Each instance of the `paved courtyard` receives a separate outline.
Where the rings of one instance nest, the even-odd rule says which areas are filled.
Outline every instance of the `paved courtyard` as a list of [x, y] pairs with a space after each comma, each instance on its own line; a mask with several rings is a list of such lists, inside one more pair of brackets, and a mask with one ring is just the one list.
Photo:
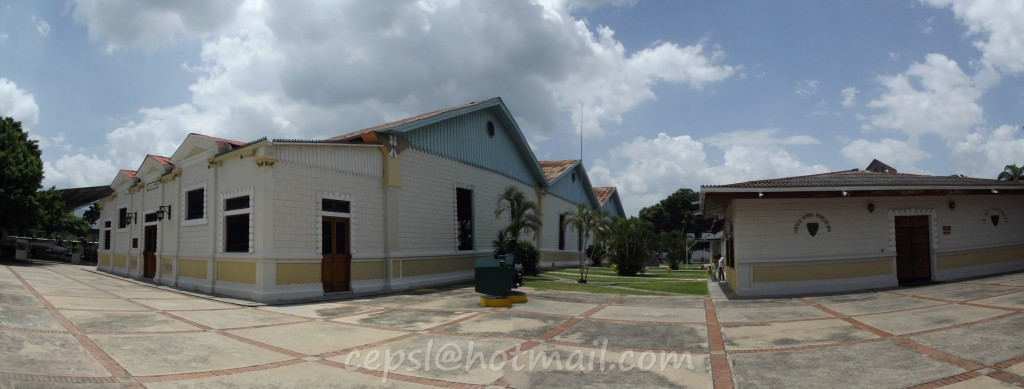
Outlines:
[[242, 306], [170, 291], [89, 271], [86, 267], [63, 264], [14, 265], [0, 262], [0, 388], [15, 387], [450, 387], [687, 387], [710, 388], [747, 387], [924, 387], [979, 388], [1020, 387], [1024, 381], [1024, 273], [960, 282], [869, 293], [783, 299], [729, 300], [714, 286], [711, 297], [644, 297], [529, 291], [529, 303], [507, 308], [481, 308], [471, 289], [281, 306]]

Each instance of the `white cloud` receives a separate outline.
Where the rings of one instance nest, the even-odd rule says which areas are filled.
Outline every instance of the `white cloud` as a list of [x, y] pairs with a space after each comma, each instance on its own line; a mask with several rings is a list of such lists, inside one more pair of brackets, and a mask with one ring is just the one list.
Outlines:
[[217, 31], [233, 19], [240, 2], [235, 0], [212, 1], [200, 0], [169, 1], [151, 0], [109, 0], [101, 1], [75, 0], [73, 20], [86, 26], [90, 39], [104, 42], [106, 51], [110, 53], [122, 48], [153, 50], [170, 44], [181, 38], [198, 39]]
[[854, 140], [842, 148], [842, 155], [855, 166], [861, 168], [866, 167], [874, 158], [891, 165], [901, 172], [910, 172], [921, 173], [922, 169], [914, 165], [930, 156], [930, 154], [922, 150], [918, 146], [902, 141], [889, 138], [885, 138], [877, 142], [861, 139]]
[[796, 95], [806, 98], [811, 96], [817, 93], [820, 83], [818, 80], [811, 80], [801, 80], [797, 82], [794, 91]]
[[[202, 1], [170, 5], [115, 1], [76, 3], [75, 19], [87, 26], [91, 37], [113, 50], [120, 48], [156, 49], [177, 39], [203, 37], [201, 62], [185, 66], [198, 77], [190, 87], [192, 100], [175, 106], [140, 109], [137, 117], [107, 135], [112, 161], [122, 168], [137, 165], [144, 153], [171, 153], [189, 131], [246, 141], [258, 137], [326, 137], [468, 101], [501, 96], [532, 139], [542, 139], [559, 131], [577, 131], [578, 109], [583, 102], [586, 136], [600, 136], [604, 125], [621, 121], [622, 115], [643, 102], [655, 99], [654, 85], [668, 83], [685, 85], [697, 90], [737, 75], [741, 67], [723, 64], [725, 52], [703, 40], [687, 46], [663, 41], [630, 53], [606, 26], [592, 27], [567, 12], [577, 5], [554, 0], [540, 4], [525, 2], [324, 2], [304, 8], [283, 2], [262, 2], [253, 0], [236, 7]], [[144, 140], [152, 146], [133, 153], [128, 146]], [[214, 7], [213, 16], [202, 15], [206, 7]]]
[[1023, 0], [924, 0], [924, 2], [936, 7], [951, 9], [956, 17], [968, 28], [968, 34], [980, 37], [974, 44], [982, 53], [982, 61], [984, 65], [993, 66], [1006, 73], [1017, 73], [1024, 72], [1024, 36], [1024, 4]]
[[51, 27], [49, 23], [43, 20], [38, 20], [36, 24], [36, 29], [39, 34], [44, 37], [46, 37], [50, 34]]
[[963, 72], [956, 62], [941, 54], [927, 54], [925, 62], [913, 63], [905, 73], [892, 76], [881, 76], [878, 80], [886, 89], [884, 93], [876, 99], [869, 101], [868, 106], [883, 111], [870, 118], [870, 124], [877, 128], [902, 131], [911, 137], [912, 141], [923, 134], [934, 133], [950, 141], [961, 139], [973, 127], [983, 123], [982, 108], [977, 101], [985, 91], [976, 85], [975, 80]]
[[843, 99], [841, 105], [844, 107], [853, 107], [856, 103], [856, 98], [860, 91], [855, 87], [850, 87], [840, 90]]
[[89, 156], [81, 154], [65, 155], [53, 162], [44, 161], [44, 174], [43, 187], [55, 186], [59, 188], [95, 186], [109, 184], [113, 178], [113, 174], [97, 174], [101, 172], [116, 172], [117, 168], [109, 160], [93, 155]]
[[30, 128], [34, 126], [38, 123], [39, 115], [39, 108], [35, 100], [33, 95], [19, 88], [17, 84], [4, 78], [0, 78], [0, 116], [4, 116], [11, 117], [23, 123], [23, 127]]
[[[777, 129], [752, 131], [739, 131], [720, 135], [699, 142], [686, 135], [673, 137], [663, 133], [652, 139], [641, 137], [625, 143], [609, 151], [609, 158], [596, 160], [589, 172], [592, 181], [598, 186], [613, 185], [621, 191], [625, 209], [630, 214], [635, 214], [642, 208], [653, 204], [682, 187], [697, 188], [701, 185], [733, 183], [761, 179], [819, 173], [829, 171], [824, 165], [805, 165], [782, 146], [791, 146], [817, 144], [817, 140], [804, 136], [776, 138]], [[714, 146], [723, 152], [724, 162], [717, 166], [709, 166], [705, 144]]]
[[1021, 128], [1015, 125], [1003, 125], [993, 130], [979, 129], [952, 146], [952, 153], [956, 160], [960, 173], [970, 176], [986, 178], [995, 178], [1003, 169], [1008, 164], [1024, 165], [1024, 139]]

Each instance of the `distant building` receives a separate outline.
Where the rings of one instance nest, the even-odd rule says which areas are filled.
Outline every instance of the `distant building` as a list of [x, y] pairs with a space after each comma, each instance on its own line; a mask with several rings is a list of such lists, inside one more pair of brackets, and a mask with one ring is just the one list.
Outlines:
[[472, 279], [474, 259], [491, 255], [491, 242], [499, 230], [507, 226], [508, 216], [494, 217], [498, 195], [511, 184], [539, 204], [544, 225], [538, 235], [522, 237], [538, 244], [542, 263], [576, 263], [579, 249], [575, 243], [567, 245], [559, 216], [581, 204], [593, 209], [600, 206], [583, 168], [578, 163], [565, 167], [570, 176], [549, 180], [510, 113], [499, 97], [436, 111], [323, 140], [259, 140], [247, 143], [195, 134], [189, 135], [171, 157], [147, 156], [138, 170], [120, 170], [111, 185], [115, 193], [105, 200], [101, 220], [100, 270], [190, 290], [234, 296], [259, 301], [279, 301], [321, 296], [327, 293], [365, 293], [413, 288]]
[[1024, 269], [1024, 183], [954, 176], [933, 176], [899, 173], [889, 166], [876, 160], [866, 169], [702, 187], [700, 197], [704, 215], [717, 219], [711, 232], [723, 234], [712, 251], [725, 256], [728, 286], [740, 296], [842, 291], [886, 287], [925, 281], [945, 281]]

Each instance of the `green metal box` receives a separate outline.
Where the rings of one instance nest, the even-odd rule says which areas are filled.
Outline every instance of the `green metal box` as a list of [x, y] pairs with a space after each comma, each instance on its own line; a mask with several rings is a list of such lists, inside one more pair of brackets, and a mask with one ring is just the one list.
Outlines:
[[486, 295], [502, 297], [510, 295], [513, 284], [514, 269], [513, 266], [514, 260], [510, 254], [503, 262], [498, 259], [487, 257], [477, 258], [475, 265], [475, 291]]

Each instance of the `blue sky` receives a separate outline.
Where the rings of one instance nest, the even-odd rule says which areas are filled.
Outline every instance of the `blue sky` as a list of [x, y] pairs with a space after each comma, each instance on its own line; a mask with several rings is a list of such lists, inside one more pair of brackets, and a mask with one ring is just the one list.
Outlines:
[[578, 159], [581, 106], [584, 132], [584, 162], [595, 185], [616, 185], [631, 215], [680, 188], [865, 167], [875, 157], [905, 172], [993, 177], [1008, 163], [1024, 163], [1023, 111], [1024, 105], [1024, 0], [824, 1], [625, 1], [621, 0], [264, 2], [260, 1], [10, 1], [0, 4], [0, 114], [20, 119], [43, 147], [47, 187], [107, 185], [119, 168], [137, 169], [146, 153], [170, 155], [189, 131], [246, 141], [262, 137], [323, 138], [436, 109], [496, 96], [503, 97], [540, 159]]

